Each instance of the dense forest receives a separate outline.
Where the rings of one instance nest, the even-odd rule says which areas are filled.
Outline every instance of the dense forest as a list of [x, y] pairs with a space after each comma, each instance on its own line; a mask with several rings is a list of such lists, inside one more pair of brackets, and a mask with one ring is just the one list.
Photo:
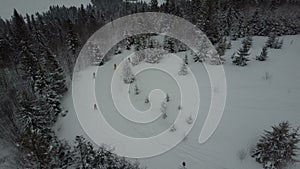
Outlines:
[[249, 36], [292, 35], [300, 33], [300, 1], [294, 0], [182, 0], [168, 0], [159, 6], [157, 0], [152, 0], [149, 4], [140, 1], [134, 2], [119, 0], [92, 0], [91, 4], [87, 6], [76, 7], [52, 6], [47, 12], [30, 15], [23, 15], [14, 10], [11, 19], [6, 20], [0, 19], [0, 130], [3, 134], [1, 138], [13, 144], [19, 152], [20, 165], [29, 168], [66, 168], [70, 166], [77, 168], [95, 168], [99, 166], [106, 168], [140, 168], [139, 164], [127, 160], [114, 154], [108, 149], [104, 147], [97, 149], [89, 142], [80, 136], [74, 138], [75, 146], [71, 147], [68, 143], [57, 138], [51, 128], [58, 118], [64, 116], [66, 112], [62, 111], [60, 105], [60, 99], [69, 88], [73, 69], [77, 56], [85, 43], [93, 33], [107, 23], [120, 17], [140, 12], [163, 12], [183, 17], [204, 31], [213, 44], [220, 48], [224, 38], [229, 36], [231, 40]]

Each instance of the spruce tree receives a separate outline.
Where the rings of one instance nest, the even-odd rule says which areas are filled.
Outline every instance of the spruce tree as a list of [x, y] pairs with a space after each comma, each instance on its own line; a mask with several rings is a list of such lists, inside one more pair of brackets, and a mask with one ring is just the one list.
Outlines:
[[68, 90], [66, 86], [66, 82], [65, 77], [66, 79], [64, 72], [59, 63], [55, 55], [51, 52], [48, 50], [46, 50], [44, 54], [45, 60], [44, 64], [45, 63], [44, 67], [49, 75], [48, 76], [47, 82], [51, 85], [50, 88], [54, 90], [57, 94], [63, 94]]
[[300, 141], [299, 136], [299, 129], [291, 129], [289, 122], [283, 122], [276, 126], [272, 126], [272, 131], [265, 131], [265, 134], [262, 136], [252, 152], [252, 157], [255, 158], [258, 163], [262, 164], [264, 169], [281, 169], [287, 166], [287, 165], [295, 163], [297, 160], [296, 158], [298, 149], [297, 145]]
[[276, 37], [275, 33], [271, 33], [268, 38], [267, 43], [266, 41], [266, 46], [270, 48], [274, 48], [275, 46]]
[[190, 64], [188, 62], [188, 57], [189, 56], [185, 55], [183, 60], [186, 65]]
[[177, 51], [176, 48], [174, 39], [173, 39], [169, 37], [165, 37], [164, 41], [164, 45], [163, 46], [164, 50], [166, 50], [172, 53], [175, 53]]
[[235, 65], [240, 66], [246, 66], [248, 61], [249, 61], [248, 57], [246, 56], [250, 55], [249, 50], [249, 45], [247, 43], [243, 43], [241, 48], [238, 49], [237, 53], [232, 56], [233, 61], [232, 61]]
[[217, 44], [217, 48], [216, 49], [219, 55], [220, 56], [224, 56], [225, 55], [226, 47], [226, 39], [224, 38]]

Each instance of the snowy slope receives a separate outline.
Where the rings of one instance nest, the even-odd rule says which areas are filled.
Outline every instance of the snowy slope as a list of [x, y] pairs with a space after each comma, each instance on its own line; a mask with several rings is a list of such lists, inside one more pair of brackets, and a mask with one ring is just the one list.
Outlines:
[[[300, 126], [300, 76], [299, 72], [300, 54], [300, 36], [285, 36], [283, 49], [279, 50], [271, 49], [269, 53], [269, 59], [263, 63], [255, 60], [255, 56], [259, 54], [267, 38], [265, 37], [254, 37], [253, 46], [251, 52], [249, 65], [245, 67], [234, 66], [231, 62], [230, 55], [241, 45], [240, 40], [232, 42], [232, 48], [226, 52], [226, 57], [227, 61], [224, 65], [227, 81], [227, 101], [224, 114], [220, 124], [214, 134], [205, 144], [198, 144], [198, 138], [208, 112], [210, 101], [210, 86], [207, 73], [203, 65], [199, 63], [192, 63], [192, 58], [189, 59], [190, 63], [190, 67], [197, 79], [201, 98], [199, 114], [194, 126], [188, 136], [178, 146], [163, 154], [158, 156], [144, 159], [139, 159], [141, 163], [151, 169], [156, 169], [160, 168], [171, 169], [178, 168], [182, 161], [186, 161], [188, 169], [197, 169], [201, 168], [208, 169], [259, 169], [263, 168], [248, 155], [244, 160], [240, 160], [237, 154], [244, 151], [247, 152], [256, 142], [263, 130], [282, 121], [288, 120], [293, 127]], [[71, 92], [64, 96], [63, 104], [64, 108], [70, 112], [65, 118], [61, 118], [54, 127], [59, 137], [72, 141], [76, 135], [86, 135], [80, 125], [73, 107]], [[113, 107], [110, 96], [103, 94], [106, 90], [110, 91], [110, 83], [106, 82], [113, 77], [113, 64], [120, 63], [122, 59], [131, 53], [127, 51], [122, 54], [115, 57], [98, 70], [96, 82], [96, 93], [99, 106]], [[121, 118], [122, 116], [114, 109], [108, 113], [104, 113], [105, 118], [119, 131], [135, 137], [143, 136], [145, 130], [127, 120]], [[147, 126], [149, 134], [155, 134], [169, 126], [163, 126], [163, 121], [161, 120]], [[86, 105], [86, 114], [95, 113], [93, 109], [93, 102], [86, 100], [82, 100], [82, 104]], [[92, 78], [93, 68], [80, 72], [83, 78], [85, 77]], [[76, 86], [88, 89], [84, 80], [79, 80]], [[296, 169], [300, 167], [299, 163], [298, 165], [290, 168]], [[180, 53], [178, 55], [182, 57], [187, 53]], [[269, 79], [265, 79], [266, 74], [270, 75]], [[166, 85], [162, 82], [162, 88]], [[111, 143], [104, 142], [106, 145]]]

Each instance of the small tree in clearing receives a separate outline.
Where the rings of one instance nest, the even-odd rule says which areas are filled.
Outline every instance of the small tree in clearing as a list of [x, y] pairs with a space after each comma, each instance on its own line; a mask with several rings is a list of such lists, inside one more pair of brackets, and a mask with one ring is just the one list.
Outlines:
[[272, 32], [269, 36], [269, 37], [266, 43], [266, 46], [270, 48], [274, 48], [274, 46], [276, 39], [276, 35], [273, 33]]
[[261, 54], [258, 56], [256, 56], [256, 60], [263, 61], [265, 61], [266, 60], [268, 56], [267, 57], [268, 51], [267, 45], [266, 47], [265, 45], [262, 49]]
[[126, 59], [123, 64], [123, 70], [122, 68], [123, 72], [123, 80], [125, 84], [129, 84], [132, 83], [135, 79], [135, 77], [133, 73], [131, 68], [131, 64], [129, 60], [130, 59]]
[[297, 162], [296, 155], [297, 157], [296, 151], [300, 148], [296, 147], [300, 140], [299, 137], [299, 132], [298, 134], [299, 129], [292, 129], [288, 122], [282, 122], [277, 126], [273, 126], [271, 131], [265, 131], [265, 133], [260, 139], [253, 151], [251, 156], [256, 159], [258, 163], [262, 164], [264, 169], [281, 169], [285, 167], [290, 164]]
[[243, 41], [242, 43], [245, 43], [248, 47], [250, 49], [252, 45], [253, 41], [253, 40], [251, 36], [247, 36]]
[[170, 97], [169, 94], [166, 94], [165, 100], [167, 101], [165, 102], [169, 102], [170, 101]]
[[233, 61], [232, 61], [235, 65], [242, 66], [246, 66], [248, 61], [250, 60], [246, 57], [249, 55], [250, 55], [249, 50], [249, 44], [245, 43], [243, 43], [241, 48], [239, 48], [236, 54], [232, 56]]
[[186, 65], [188, 65], [188, 56], [186, 54], [183, 60]]
[[283, 44], [283, 40], [282, 38], [279, 42], [279, 40], [273, 32], [269, 37], [266, 43], [266, 46], [270, 48], [277, 49], [281, 49]]
[[188, 72], [187, 65], [183, 62], [181, 65], [181, 67], [178, 73], [179, 75], [184, 76], [188, 74]]

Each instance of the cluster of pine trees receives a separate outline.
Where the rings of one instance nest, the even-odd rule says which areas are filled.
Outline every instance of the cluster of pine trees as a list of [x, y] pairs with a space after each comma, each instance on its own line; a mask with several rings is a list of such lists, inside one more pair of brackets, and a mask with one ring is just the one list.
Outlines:
[[[60, 99], [66, 91], [72, 76], [73, 68], [80, 50], [83, 45], [92, 34], [103, 25], [119, 17], [139, 12], [155, 11], [168, 13], [183, 17], [199, 27], [218, 48], [219, 53], [224, 53], [224, 49], [229, 47], [224, 42], [224, 36], [229, 36], [233, 40], [250, 35], [269, 35], [271, 31], [274, 35], [295, 34], [300, 33], [300, 22], [299, 1], [295, 1], [243, 0], [168, 0], [159, 7], [157, 0], [152, 0], [150, 4], [140, 1], [132, 3], [127, 0], [91, 0], [92, 4], [85, 7], [66, 7], [52, 6], [47, 12], [30, 15], [21, 15], [15, 10], [11, 19], [0, 19], [0, 113], [1, 117], [0, 121], [1, 131], [10, 140], [18, 144], [19, 149], [26, 154], [26, 159], [31, 161], [27, 164], [37, 165], [41, 168], [63, 168], [71, 163], [78, 163], [78, 168], [94, 168], [100, 162], [103, 166], [102, 153], [109, 153], [103, 150], [94, 150], [90, 144], [81, 137], [76, 138], [77, 146], [72, 148], [66, 143], [57, 139], [51, 128], [59, 116], [64, 115], [60, 106]], [[163, 48], [171, 52], [186, 50], [185, 46], [171, 38], [166, 38]], [[124, 165], [128, 168], [139, 168], [115, 155], [111, 154], [107, 157], [116, 158], [105, 165], [118, 166], [112, 168], [127, 168], [121, 165]], [[149, 37], [144, 35], [126, 39], [128, 50], [133, 44], [137, 51], [146, 47], [140, 43]], [[155, 41], [149, 41], [147, 46], [155, 48], [157, 44]], [[74, 153], [79, 150], [82, 158], [74, 158]], [[90, 155], [100, 155], [92, 158], [80, 151], [86, 151]], [[239, 53], [245, 53], [247, 45]], [[125, 161], [117, 165], [116, 161]], [[245, 64], [245, 60], [240, 63]]]

